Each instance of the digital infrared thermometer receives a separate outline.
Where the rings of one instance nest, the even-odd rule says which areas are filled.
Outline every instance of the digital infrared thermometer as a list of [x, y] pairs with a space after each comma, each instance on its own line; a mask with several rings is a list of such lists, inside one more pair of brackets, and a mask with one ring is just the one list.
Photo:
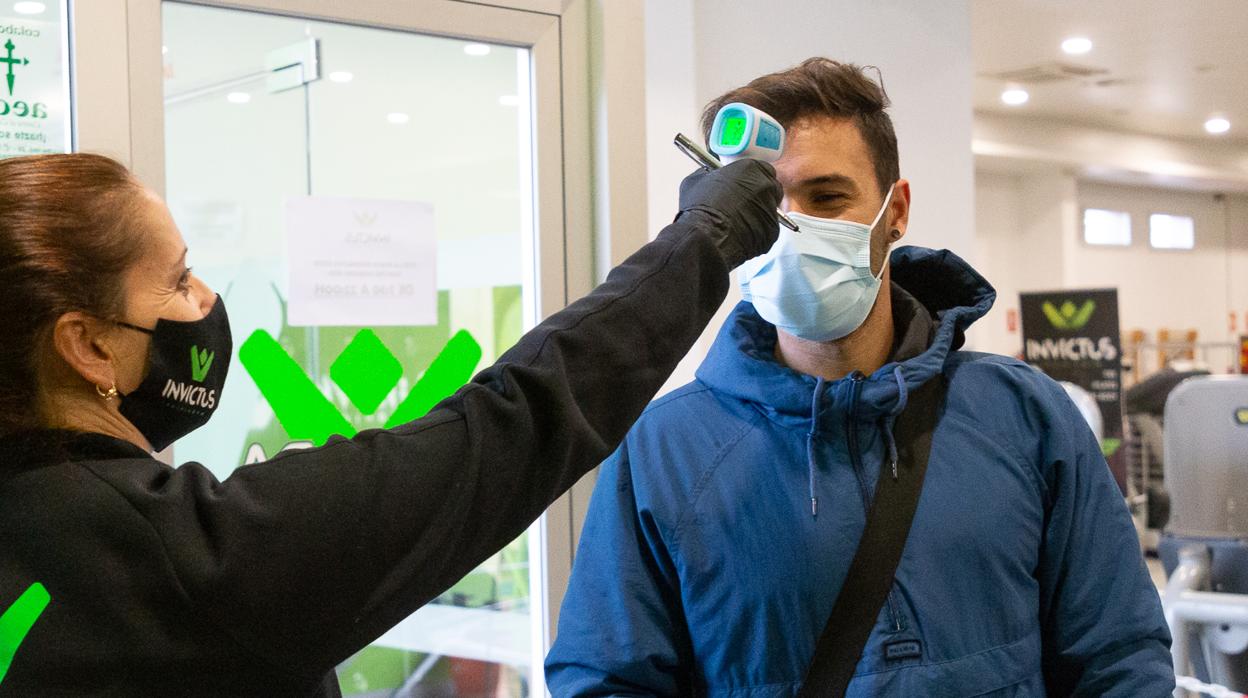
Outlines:
[[772, 163], [782, 155], [785, 137], [785, 130], [775, 119], [758, 109], [743, 103], [731, 103], [721, 108], [714, 120], [710, 135], [710, 148], [726, 164], [742, 158], [750, 158]]
[[[756, 159], [771, 163], [782, 155], [785, 134], [783, 128], [776, 120], [760, 110], [743, 103], [732, 103], [723, 107], [717, 114], [712, 126], [710, 137], [711, 148], [719, 157], [712, 156], [683, 134], [678, 133], [675, 138], [675, 145], [698, 164], [708, 169], [716, 169], [727, 163], [744, 158]], [[794, 232], [799, 232], [799, 227], [781, 211], [777, 210], [780, 223]]]

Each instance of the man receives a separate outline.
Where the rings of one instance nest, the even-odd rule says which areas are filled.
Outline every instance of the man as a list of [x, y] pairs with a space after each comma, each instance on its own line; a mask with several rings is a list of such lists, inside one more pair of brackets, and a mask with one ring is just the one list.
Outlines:
[[910, 184], [900, 177], [896, 142], [883, 89], [855, 66], [816, 57], [788, 71], [765, 76], [712, 102], [704, 113], [704, 132], [722, 104], [745, 101], [776, 117], [788, 130], [784, 156], [775, 164], [788, 210], [803, 232], [782, 235], [770, 252], [741, 268], [744, 302], [735, 308], [693, 383], [654, 402], [601, 472], [546, 671], [554, 696], [635, 695], [791, 696], [801, 684], [857, 547], [882, 463], [896, 462], [895, 420], [916, 390], [942, 373], [947, 390], [914, 520], [897, 571], [846, 694], [854, 696], [1166, 696], [1174, 689], [1166, 624], [1139, 552], [1132, 523], [1092, 434], [1059, 386], [1025, 364], [1003, 357], [959, 351], [965, 328], [988, 311], [996, 295], [988, 283], [953, 253], [910, 247], [887, 252], [907, 231]]

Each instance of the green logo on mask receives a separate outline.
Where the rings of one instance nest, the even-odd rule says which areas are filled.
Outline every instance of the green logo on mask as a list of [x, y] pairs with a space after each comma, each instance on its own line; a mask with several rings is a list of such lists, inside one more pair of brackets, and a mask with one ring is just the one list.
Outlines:
[[1067, 301], [1059, 308], [1046, 301], [1042, 306], [1042, 310], [1053, 327], [1062, 330], [1080, 330], [1088, 323], [1096, 308], [1095, 302], [1087, 299], [1081, 307], [1077, 307], [1073, 302]]
[[207, 350], [199, 350], [197, 346], [191, 346], [191, 355], [192, 377], [195, 382], [202, 383], [206, 377], [215, 357], [215, 352], [210, 352]]

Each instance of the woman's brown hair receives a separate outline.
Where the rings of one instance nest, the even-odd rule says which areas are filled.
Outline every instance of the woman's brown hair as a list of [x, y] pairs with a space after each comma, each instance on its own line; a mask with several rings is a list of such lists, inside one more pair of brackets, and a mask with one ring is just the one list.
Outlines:
[[66, 312], [80, 311], [104, 318], [120, 317], [124, 309], [123, 275], [141, 256], [142, 238], [135, 226], [145, 189], [125, 166], [107, 157], [88, 154], [54, 154], [0, 160], [0, 434], [43, 426], [44, 418], [39, 414], [42, 362], [54, 353], [49, 337], [57, 319]]

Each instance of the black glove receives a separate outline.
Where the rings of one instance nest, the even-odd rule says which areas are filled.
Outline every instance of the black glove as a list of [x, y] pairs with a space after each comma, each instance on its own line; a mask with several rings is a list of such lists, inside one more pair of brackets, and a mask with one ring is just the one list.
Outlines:
[[680, 191], [680, 217], [696, 212], [713, 223], [706, 228], [713, 237], [729, 268], [735, 268], [745, 261], [769, 251], [778, 236], [777, 207], [783, 197], [783, 191], [770, 164], [758, 160], [742, 159], [715, 170], [700, 169], [682, 180]]

